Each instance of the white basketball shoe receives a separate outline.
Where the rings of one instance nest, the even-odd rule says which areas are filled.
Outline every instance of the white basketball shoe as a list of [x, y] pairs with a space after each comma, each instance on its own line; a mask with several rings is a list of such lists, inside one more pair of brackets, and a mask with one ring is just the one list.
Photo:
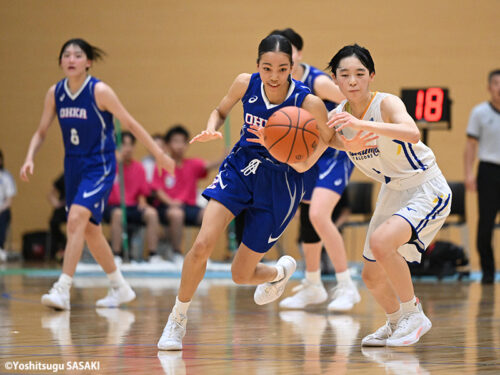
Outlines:
[[295, 286], [291, 291], [297, 293], [282, 300], [279, 304], [280, 308], [295, 309], [303, 309], [309, 305], [322, 303], [326, 301], [328, 297], [326, 290], [321, 282], [316, 284], [309, 281], [305, 279], [303, 279], [300, 285]]
[[432, 325], [431, 321], [424, 314], [420, 303], [417, 304], [418, 310], [417, 312], [407, 313], [400, 318], [394, 331], [391, 336], [387, 340], [387, 346], [408, 346], [418, 342], [421, 337], [431, 329]]
[[284, 290], [285, 286], [287, 282], [294, 272], [296, 268], [296, 263], [295, 259], [290, 256], [281, 256], [276, 265], [278, 266], [282, 266], [284, 270], [284, 277], [280, 280], [273, 282], [268, 282], [258, 285], [255, 291], [254, 295], [254, 299], [255, 303], [259, 305], [263, 305], [271, 302], [279, 298], [282, 294]]
[[161, 337], [156, 347], [161, 350], [182, 350], [182, 340], [186, 332], [187, 316], [183, 314], [174, 315], [172, 312], [169, 316], [168, 321], [164, 329]]
[[57, 310], [70, 310], [70, 289], [63, 286], [60, 282], [55, 282], [52, 287], [47, 294], [44, 294], [41, 298], [41, 303], [46, 306], [51, 307]]
[[118, 287], [111, 287], [108, 292], [108, 293], [104, 298], [100, 299], [96, 302], [96, 307], [107, 307], [105, 308], [117, 307], [124, 303], [130, 302], [136, 298], [136, 295], [128, 283], [124, 283]]

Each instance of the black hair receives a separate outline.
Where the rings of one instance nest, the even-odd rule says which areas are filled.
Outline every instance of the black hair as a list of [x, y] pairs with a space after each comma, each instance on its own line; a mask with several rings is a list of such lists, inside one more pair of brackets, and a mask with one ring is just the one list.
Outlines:
[[259, 63], [261, 57], [264, 53], [271, 52], [281, 52], [286, 54], [289, 56], [290, 64], [293, 65], [292, 56], [292, 49], [290, 41], [285, 37], [281, 35], [269, 35], [261, 41], [258, 48], [258, 56], [257, 63]]
[[164, 136], [159, 133], [155, 133], [151, 135], [152, 139], [155, 140], [159, 139], [163, 140], [164, 138]]
[[122, 132], [122, 141], [126, 138], [128, 137], [131, 141], [133, 146], [136, 142], [136, 138], [131, 132], [125, 131], [126, 132]]
[[333, 75], [336, 75], [336, 71], [342, 59], [353, 56], [357, 57], [360, 61], [368, 70], [370, 74], [375, 73], [374, 61], [373, 60], [370, 53], [366, 48], [362, 47], [356, 44], [345, 46], [338, 51], [330, 61], [327, 68], [330, 69]]
[[493, 76], [498, 75], [500, 75], [500, 69], [496, 69], [492, 71], [488, 74], [488, 83], [490, 84], [493, 77]]
[[292, 45], [296, 47], [298, 51], [302, 51], [304, 45], [302, 37], [291, 28], [287, 28], [283, 29], [277, 29], [272, 31], [269, 35], [279, 35], [283, 36], [289, 40]]
[[189, 133], [187, 130], [183, 125], [178, 124], [173, 126], [166, 132], [164, 139], [167, 144], [171, 140], [174, 135], [179, 134], [183, 135], [185, 137], [186, 141], [191, 137], [189, 137]]
[[70, 45], [75, 45], [82, 49], [87, 57], [87, 59], [93, 61], [102, 60], [104, 55], [107, 55], [103, 50], [95, 46], [93, 46], [84, 40], [80, 38], [74, 38], [65, 42], [61, 48], [59, 55], [59, 64], [61, 63], [61, 59], [66, 48]]

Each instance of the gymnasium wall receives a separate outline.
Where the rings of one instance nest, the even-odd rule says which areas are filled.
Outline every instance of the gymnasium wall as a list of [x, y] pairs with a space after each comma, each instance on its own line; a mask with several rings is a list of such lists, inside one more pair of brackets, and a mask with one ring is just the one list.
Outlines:
[[[57, 58], [61, 44], [69, 38], [81, 37], [105, 50], [108, 56], [92, 68], [92, 73], [112, 86], [130, 112], [151, 132], [163, 132], [170, 124], [181, 122], [194, 134], [204, 128], [209, 114], [239, 72], [254, 72], [258, 42], [274, 28], [294, 27], [305, 39], [304, 60], [322, 69], [336, 51], [344, 45], [355, 42], [370, 49], [375, 61], [377, 75], [372, 89], [399, 94], [402, 87], [448, 86], [452, 100], [452, 130], [431, 132], [429, 142], [446, 177], [450, 180], [462, 180], [462, 158], [465, 141], [465, 129], [470, 110], [477, 103], [487, 99], [486, 76], [491, 69], [500, 67], [498, 20], [500, 2], [496, 0], [471, 1], [436, 0], [378, 2], [370, 1], [352, 1], [348, 2], [321, 0], [310, 2], [286, 1], [154, 1], [110, 0], [68, 1], [0, 0], [0, 75], [2, 84], [0, 92], [0, 148], [4, 151], [6, 167], [17, 177], [30, 139], [38, 124], [44, 97], [49, 86], [62, 77]], [[52, 182], [62, 169], [63, 150], [58, 125], [54, 123], [42, 148], [35, 159], [35, 174], [27, 185], [17, 178], [18, 193], [13, 205], [12, 241], [14, 248], [20, 249], [22, 232], [46, 228], [51, 209], [46, 198]], [[221, 152], [223, 141], [195, 145], [190, 148], [190, 155], [216, 158]], [[475, 238], [476, 206], [475, 195], [470, 194], [467, 199], [471, 229], [471, 244]], [[237, 138], [241, 121], [241, 108], [237, 107], [231, 115], [233, 144]], [[137, 157], [141, 157], [146, 153], [139, 145]], [[354, 180], [365, 179], [356, 170]], [[291, 247], [296, 237], [293, 233], [289, 235]]]

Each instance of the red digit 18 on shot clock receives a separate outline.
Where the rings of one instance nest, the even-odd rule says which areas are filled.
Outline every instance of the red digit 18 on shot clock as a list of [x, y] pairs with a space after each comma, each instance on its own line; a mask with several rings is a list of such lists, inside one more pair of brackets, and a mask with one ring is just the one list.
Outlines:
[[408, 112], [420, 127], [431, 128], [443, 128], [448, 129], [451, 127], [450, 114], [450, 109], [451, 101], [448, 95], [448, 88], [432, 87], [428, 88], [402, 89], [401, 97], [406, 107]]

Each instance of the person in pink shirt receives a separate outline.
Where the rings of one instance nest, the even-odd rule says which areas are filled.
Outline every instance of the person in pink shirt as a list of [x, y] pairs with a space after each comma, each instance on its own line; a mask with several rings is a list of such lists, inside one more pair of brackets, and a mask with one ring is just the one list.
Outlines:
[[198, 180], [205, 178], [208, 171], [218, 167], [223, 159], [210, 162], [199, 158], [185, 158], [190, 139], [188, 131], [181, 125], [175, 125], [168, 130], [165, 136], [165, 144], [168, 154], [176, 161], [175, 176], [163, 171], [159, 173], [158, 169], [155, 169], [152, 186], [160, 203], [158, 210], [161, 223], [168, 225], [170, 238], [174, 252], [174, 260], [182, 260], [182, 247], [183, 229], [185, 225], [197, 226], [201, 225], [204, 209], [196, 204]]
[[[155, 208], [147, 204], [146, 198], [150, 195], [151, 190], [146, 178], [146, 174], [143, 165], [139, 162], [133, 159], [136, 138], [129, 132], [125, 132], [121, 134], [123, 142], [120, 156], [123, 162], [126, 212], [127, 214], [127, 223], [145, 224], [146, 228], [146, 237], [148, 246], [150, 261], [158, 260], [159, 257], [157, 253], [159, 221], [158, 214]], [[122, 211], [120, 205], [120, 189], [118, 177], [118, 167], [117, 172], [104, 215], [104, 219], [111, 224], [111, 243], [114, 254], [121, 254], [122, 232]]]

